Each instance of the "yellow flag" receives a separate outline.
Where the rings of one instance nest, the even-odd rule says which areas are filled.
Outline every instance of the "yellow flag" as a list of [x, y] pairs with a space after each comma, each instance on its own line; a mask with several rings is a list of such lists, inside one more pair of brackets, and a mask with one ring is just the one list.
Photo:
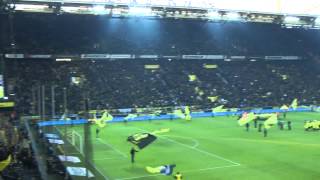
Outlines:
[[105, 111], [102, 117], [100, 118], [103, 119], [105, 121], [109, 121], [113, 120], [113, 116], [106, 111]]
[[190, 107], [189, 106], [185, 106], [185, 112], [186, 116], [188, 114], [190, 114]]
[[256, 115], [256, 117], [265, 119], [269, 118], [275, 114], [258, 114], [260, 115]]
[[146, 169], [146, 171], [152, 174], [160, 173], [160, 171], [164, 168], [161, 166], [157, 167], [153, 168], [154, 167], [147, 166]]
[[292, 102], [290, 106], [291, 108], [296, 109], [298, 106], [298, 101], [296, 97]]
[[304, 128], [307, 129], [312, 127], [313, 126], [313, 122], [312, 121], [308, 121], [304, 124]]
[[155, 135], [157, 134], [160, 134], [170, 132], [170, 128], [161, 128], [163, 129], [156, 130], [151, 133]]
[[250, 122], [256, 118], [256, 117], [253, 112], [249, 113], [244, 113], [240, 120], [238, 122], [239, 125], [242, 126], [245, 124]]
[[212, 109], [213, 114], [214, 113], [220, 112], [224, 112], [227, 111], [223, 109], [224, 105], [220, 105], [220, 106], [213, 108]]
[[211, 102], [215, 102], [218, 98], [218, 96], [211, 96], [207, 97]]
[[197, 76], [195, 75], [188, 75], [190, 83], [191, 82], [192, 82], [196, 80], [197, 80]]
[[129, 114], [123, 119], [128, 120], [138, 117], [137, 116], [136, 114], [135, 114]]
[[185, 119], [189, 121], [193, 118], [191, 116], [190, 107], [189, 106], [185, 106]]
[[283, 107], [282, 105], [280, 109], [283, 110], [288, 110], [290, 108], [286, 105], [283, 105]]
[[266, 129], [270, 129], [273, 125], [277, 124], [278, 120], [277, 119], [277, 114], [273, 114], [271, 117], [264, 122], [264, 126]]
[[96, 125], [100, 127], [101, 128], [105, 127], [106, 126], [106, 122], [109, 121], [111, 121], [113, 118], [113, 116], [106, 111], [105, 111], [101, 117], [101, 118], [95, 120]]
[[185, 115], [182, 111], [181, 109], [177, 109], [176, 111], [175, 109], [173, 114], [178, 117], [182, 119], [185, 119]]
[[7, 159], [3, 161], [0, 161], [0, 172], [4, 170], [11, 162], [11, 155], [9, 155]]

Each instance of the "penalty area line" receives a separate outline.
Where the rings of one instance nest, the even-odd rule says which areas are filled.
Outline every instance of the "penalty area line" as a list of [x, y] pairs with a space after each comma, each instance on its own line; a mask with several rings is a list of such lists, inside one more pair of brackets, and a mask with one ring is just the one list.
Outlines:
[[[215, 158], [226, 161], [233, 164], [234, 165], [241, 165], [241, 164], [225, 158], [215, 154], [199, 149], [199, 148], [187, 145], [174, 140], [163, 136], [159, 136], [160, 138], [165, 139], [172, 142], [188, 148], [199, 152]], [[140, 130], [149, 132], [150, 134], [150, 132], [141, 128], [135, 127], [135, 128]]]
[[[230, 165], [226, 166], [219, 166], [215, 167], [207, 168], [192, 170], [180, 171], [183, 172], [185, 174], [199, 172], [203, 171], [207, 171], [217, 169], [229, 168], [234, 167], [241, 166], [239, 165]], [[165, 176], [162, 174], [155, 174], [153, 175], [137, 176], [133, 177], [121, 178], [114, 179], [117, 180], [127, 180], [136, 179], [145, 178], [152, 177], [161, 176]]]
[[186, 137], [173, 135], [161, 135], [164, 137], [176, 137], [184, 139], [188, 139], [192, 141], [193, 141], [194, 145], [190, 147], [197, 148], [195, 147], [199, 146], [199, 144], [198, 140], [197, 140], [193, 138]]
[[99, 142], [109, 147], [114, 150], [114, 151], [118, 153], [125, 158], [127, 158], [127, 155], [122, 152], [114, 147], [108, 143], [107, 144], [104, 140], [103, 142], [99, 137], [97, 140], [97, 141], [101, 141]]
[[206, 151], [199, 149], [195, 147], [190, 146], [176, 141], [169, 138], [163, 137], [160, 138], [168, 139], [167, 140], [180, 145], [188, 148], [191, 149], [195, 150], [204, 154], [208, 155], [212, 157], [214, 157], [218, 159], [226, 161], [233, 164], [234, 165], [240, 165], [239, 163], [235, 162], [220, 156]]
[[206, 168], [195, 170], [191, 170], [183, 171], [186, 173], [197, 172], [202, 171], [206, 171], [211, 170], [225, 168], [234, 167], [241, 166], [239, 165], [225, 165], [227, 166], [222, 166], [216, 167]]

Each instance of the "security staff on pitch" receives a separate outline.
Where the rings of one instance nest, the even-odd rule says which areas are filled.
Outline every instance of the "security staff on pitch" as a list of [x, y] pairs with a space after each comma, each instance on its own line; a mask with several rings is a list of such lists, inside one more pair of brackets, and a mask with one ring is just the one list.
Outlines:
[[134, 163], [135, 157], [135, 153], [139, 151], [136, 150], [132, 147], [130, 151], [131, 159], [131, 163]]

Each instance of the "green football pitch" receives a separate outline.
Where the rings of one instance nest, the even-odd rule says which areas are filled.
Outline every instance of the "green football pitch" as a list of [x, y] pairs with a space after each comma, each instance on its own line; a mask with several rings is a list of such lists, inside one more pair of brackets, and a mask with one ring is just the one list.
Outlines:
[[[151, 180], [158, 180], [173, 179], [173, 177], [160, 174], [150, 174], [145, 169], [146, 166], [156, 167], [161, 165], [176, 164], [174, 172], [178, 171], [182, 173], [184, 179], [191, 180], [234, 180], [232, 179], [254, 180], [258, 179], [263, 180], [313, 180], [320, 179], [320, 131], [306, 132], [303, 127], [305, 120], [309, 120], [320, 119], [320, 113], [288, 113], [286, 119], [292, 121], [292, 130], [290, 131], [285, 127], [283, 131], [276, 127], [269, 129], [267, 137], [263, 137], [263, 133], [260, 132], [251, 124], [249, 132], [246, 132], [245, 127], [240, 127], [237, 123], [237, 117], [232, 116], [228, 117], [200, 118], [194, 119], [190, 122], [183, 120], [170, 120], [134, 122], [125, 123], [109, 123], [105, 128], [100, 131], [99, 138], [95, 136], [95, 125], [91, 125], [91, 139], [94, 169], [99, 173], [103, 174], [104, 178], [114, 180], [128, 180], [132, 179]], [[132, 145], [127, 141], [127, 137], [133, 134], [143, 132], [151, 132], [163, 128], [170, 128], [170, 132], [157, 135], [157, 140], [136, 154], [136, 162], [131, 165], [129, 152]], [[68, 127], [68, 131], [75, 131], [81, 135], [83, 132], [83, 126]]]

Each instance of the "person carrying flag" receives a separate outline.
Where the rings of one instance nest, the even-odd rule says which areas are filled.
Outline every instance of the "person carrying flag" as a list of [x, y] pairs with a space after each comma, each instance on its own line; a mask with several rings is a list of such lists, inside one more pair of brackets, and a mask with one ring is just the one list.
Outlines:
[[245, 124], [246, 128], [247, 133], [249, 130], [250, 124], [248, 123]]
[[265, 138], [266, 137], [267, 137], [268, 132], [267, 128], [264, 128], [263, 133]]
[[179, 172], [177, 172], [174, 176], [175, 179], [178, 180], [182, 180], [182, 178], [183, 178], [181, 173]]
[[135, 147], [132, 147], [130, 151], [131, 159], [131, 161], [132, 165], [135, 161], [135, 153], [138, 152], [138, 151], [133, 148]]
[[261, 132], [262, 130], [262, 126], [264, 126], [260, 123], [259, 122], [258, 128], [258, 132]]
[[292, 129], [291, 125], [291, 121], [289, 121], [287, 122], [288, 130], [291, 130]]
[[96, 138], [100, 138], [99, 137], [100, 130], [98, 126], [96, 129]]

